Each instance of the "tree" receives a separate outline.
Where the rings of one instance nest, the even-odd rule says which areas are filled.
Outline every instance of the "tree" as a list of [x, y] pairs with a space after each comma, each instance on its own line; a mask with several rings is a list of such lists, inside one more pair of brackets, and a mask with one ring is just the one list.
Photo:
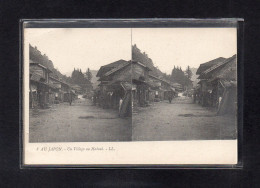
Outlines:
[[192, 72], [190, 68], [190, 66], [188, 66], [185, 72], [189, 80], [190, 80], [192, 76]]
[[92, 74], [89, 68], [88, 68], [86, 72], [86, 76], [88, 81], [91, 82], [92, 78]]
[[182, 70], [180, 66], [179, 68], [178, 65], [176, 69], [175, 65], [172, 71], [171, 78], [172, 83], [173, 82], [176, 82], [180, 84], [184, 87], [187, 87], [191, 85], [192, 83], [192, 82], [188, 76], [186, 75], [185, 74]]

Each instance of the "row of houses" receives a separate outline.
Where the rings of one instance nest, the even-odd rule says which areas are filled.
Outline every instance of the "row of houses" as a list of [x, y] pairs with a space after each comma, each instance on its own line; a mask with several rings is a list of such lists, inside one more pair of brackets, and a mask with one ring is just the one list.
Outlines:
[[202, 106], [206, 106], [213, 107], [217, 109], [218, 114], [235, 113], [237, 106], [236, 100], [237, 102], [237, 60], [236, 55], [231, 56], [233, 57], [227, 58], [223, 58], [221, 57], [205, 63], [201, 64], [196, 73], [199, 77], [197, 78], [200, 80], [194, 94], [194, 100], [199, 102]]
[[139, 62], [135, 61], [130, 61], [120, 60], [101, 67], [98, 72], [96, 76], [99, 77], [100, 84], [94, 96], [94, 103], [96, 103], [104, 108], [108, 108], [119, 109], [120, 116], [131, 116], [132, 110], [137, 106], [148, 106], [152, 102], [167, 99], [169, 94], [175, 94], [182, 87], [179, 85], [174, 85], [165, 79], [159, 78], [153, 75], [151, 69], [145, 65]]
[[58, 78], [56, 75], [54, 75], [52, 71], [48, 68], [39, 63], [30, 60], [30, 83], [29, 87], [30, 97], [30, 108], [35, 108], [39, 107], [41, 108], [45, 108], [55, 103], [65, 102], [69, 102], [70, 98], [75, 98], [79, 89], [76, 85], [74, 86], [67, 83]]

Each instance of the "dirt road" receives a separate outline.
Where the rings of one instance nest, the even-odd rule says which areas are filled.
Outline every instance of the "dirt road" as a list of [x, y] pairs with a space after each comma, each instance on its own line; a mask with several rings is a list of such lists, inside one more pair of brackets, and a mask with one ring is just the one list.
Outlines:
[[186, 97], [177, 97], [176, 99], [175, 97], [170, 105], [168, 101], [159, 102], [145, 108], [139, 108], [137, 113], [133, 114], [133, 141], [149, 141], [154, 140], [158, 141], [163, 140], [186, 140], [213, 139], [211, 140], [220, 139], [236, 139], [236, 121], [235, 117], [227, 116], [215, 116], [216, 113], [208, 109], [197, 104], [193, 104], [191, 99]]
[[197, 104], [193, 104], [190, 98], [182, 97], [174, 98], [171, 104], [165, 101], [155, 103], [148, 107], [137, 109], [137, 113], [134, 113], [132, 118], [123, 119], [118, 117], [118, 113], [110, 109], [103, 109], [99, 107], [92, 106], [90, 102], [83, 99], [79, 99], [70, 106], [67, 102], [53, 106], [49, 109], [30, 110], [30, 128], [29, 132], [30, 138], [30, 142], [66, 142], [123, 141], [150, 141], [177, 140], [232, 139], [236, 139], [236, 121], [235, 117], [227, 116], [216, 116], [215, 112]]
[[84, 99], [79, 99], [70, 106], [68, 103], [65, 103], [54, 105], [48, 109], [41, 109], [36, 111], [34, 110], [30, 112], [30, 127], [29, 134], [30, 142], [77, 142], [100, 141], [131, 141], [132, 130], [131, 125], [131, 118], [126, 119], [122, 119], [118, 117], [118, 113], [116, 111], [104, 109], [94, 106], [89, 102]]

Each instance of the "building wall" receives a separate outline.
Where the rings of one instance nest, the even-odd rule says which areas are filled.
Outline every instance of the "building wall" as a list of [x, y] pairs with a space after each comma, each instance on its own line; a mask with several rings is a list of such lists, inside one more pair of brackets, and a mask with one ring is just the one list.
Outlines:
[[132, 69], [131, 71], [131, 66], [128, 66], [118, 71], [113, 75], [112, 75], [111, 79], [113, 80], [126, 81], [131, 82], [132, 74], [131, 75]]
[[30, 71], [34, 72], [33, 73], [38, 75], [46, 79], [46, 75], [45, 72], [46, 72], [43, 68], [36, 65], [30, 65]]
[[132, 79], [140, 80], [138, 79], [141, 77], [142, 77], [146, 80], [150, 79], [148, 77], [148, 70], [147, 70], [143, 67], [137, 64], [132, 64]]

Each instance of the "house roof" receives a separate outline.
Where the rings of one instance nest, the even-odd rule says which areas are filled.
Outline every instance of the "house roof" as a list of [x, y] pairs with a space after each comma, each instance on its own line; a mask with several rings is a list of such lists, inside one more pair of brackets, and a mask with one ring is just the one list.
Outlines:
[[120, 64], [116, 64], [118, 65], [112, 69], [104, 74], [103, 76], [107, 76], [111, 75], [127, 66], [131, 64], [131, 62], [139, 65], [148, 70], [150, 70], [150, 68], [149, 68], [143, 64], [139, 62], [135, 61], [128, 61]]
[[71, 85], [57, 78], [50, 76], [49, 77], [49, 78], [59, 82], [65, 85], [69, 86]]
[[104, 76], [108, 76], [112, 74], [125, 67], [131, 63], [129, 62], [125, 63], [120, 64], [116, 67], [105, 73]]
[[211, 67], [212, 66], [213, 66], [221, 62], [225, 61], [225, 58], [221, 57], [218, 58], [202, 64], [201, 63], [196, 73], [196, 75], [199, 75], [200, 74]]
[[61, 81], [57, 78], [50, 76], [49, 77], [49, 78], [59, 82]]
[[212, 79], [209, 81], [217, 80], [215, 79], [232, 80], [237, 80], [237, 68], [236, 55], [235, 55], [230, 58], [229, 59], [227, 63], [218, 71], [213, 73], [212, 75]]
[[220, 82], [224, 88], [235, 87], [237, 87], [237, 82], [235, 81], [221, 80]]
[[128, 61], [121, 59], [119, 60], [114, 62], [100, 67], [99, 71], [97, 73], [96, 77], [101, 77], [106, 73], [112, 69], [115, 68], [120, 65], [127, 64], [128, 64]]
[[35, 74], [31, 74], [30, 80], [33, 81], [37, 82], [38, 83], [42, 84], [54, 89], [55, 89], [59, 88], [53, 84], [45, 82], [45, 79], [39, 75]]
[[39, 63], [33, 62], [35, 61], [30, 60], [30, 67], [32, 65], [36, 65], [47, 70], [48, 72], [52, 73], [52, 71], [48, 68], [44, 66]]
[[168, 84], [168, 85], [172, 85], [172, 83], [171, 82], [164, 79], [162, 79], [151, 74], [148, 75], [153, 78]]
[[201, 74], [198, 78], [198, 79], [207, 78], [214, 77], [214, 73], [215, 75], [218, 71], [219, 73], [225, 65], [230, 63], [233, 60], [235, 60], [236, 63], [236, 55], [233, 55], [233, 56], [229, 58], [224, 61], [220, 62], [219, 63], [212, 66], [206, 70], [202, 73]]
[[132, 63], [135, 63], [149, 70], [150, 72], [151, 70], [149, 67], [142, 63], [138, 61], [132, 61]]
[[37, 74], [30, 73], [31, 75], [30, 76], [30, 80], [37, 81], [35, 82], [40, 82], [41, 79], [44, 79], [45, 80], [43, 77]]

